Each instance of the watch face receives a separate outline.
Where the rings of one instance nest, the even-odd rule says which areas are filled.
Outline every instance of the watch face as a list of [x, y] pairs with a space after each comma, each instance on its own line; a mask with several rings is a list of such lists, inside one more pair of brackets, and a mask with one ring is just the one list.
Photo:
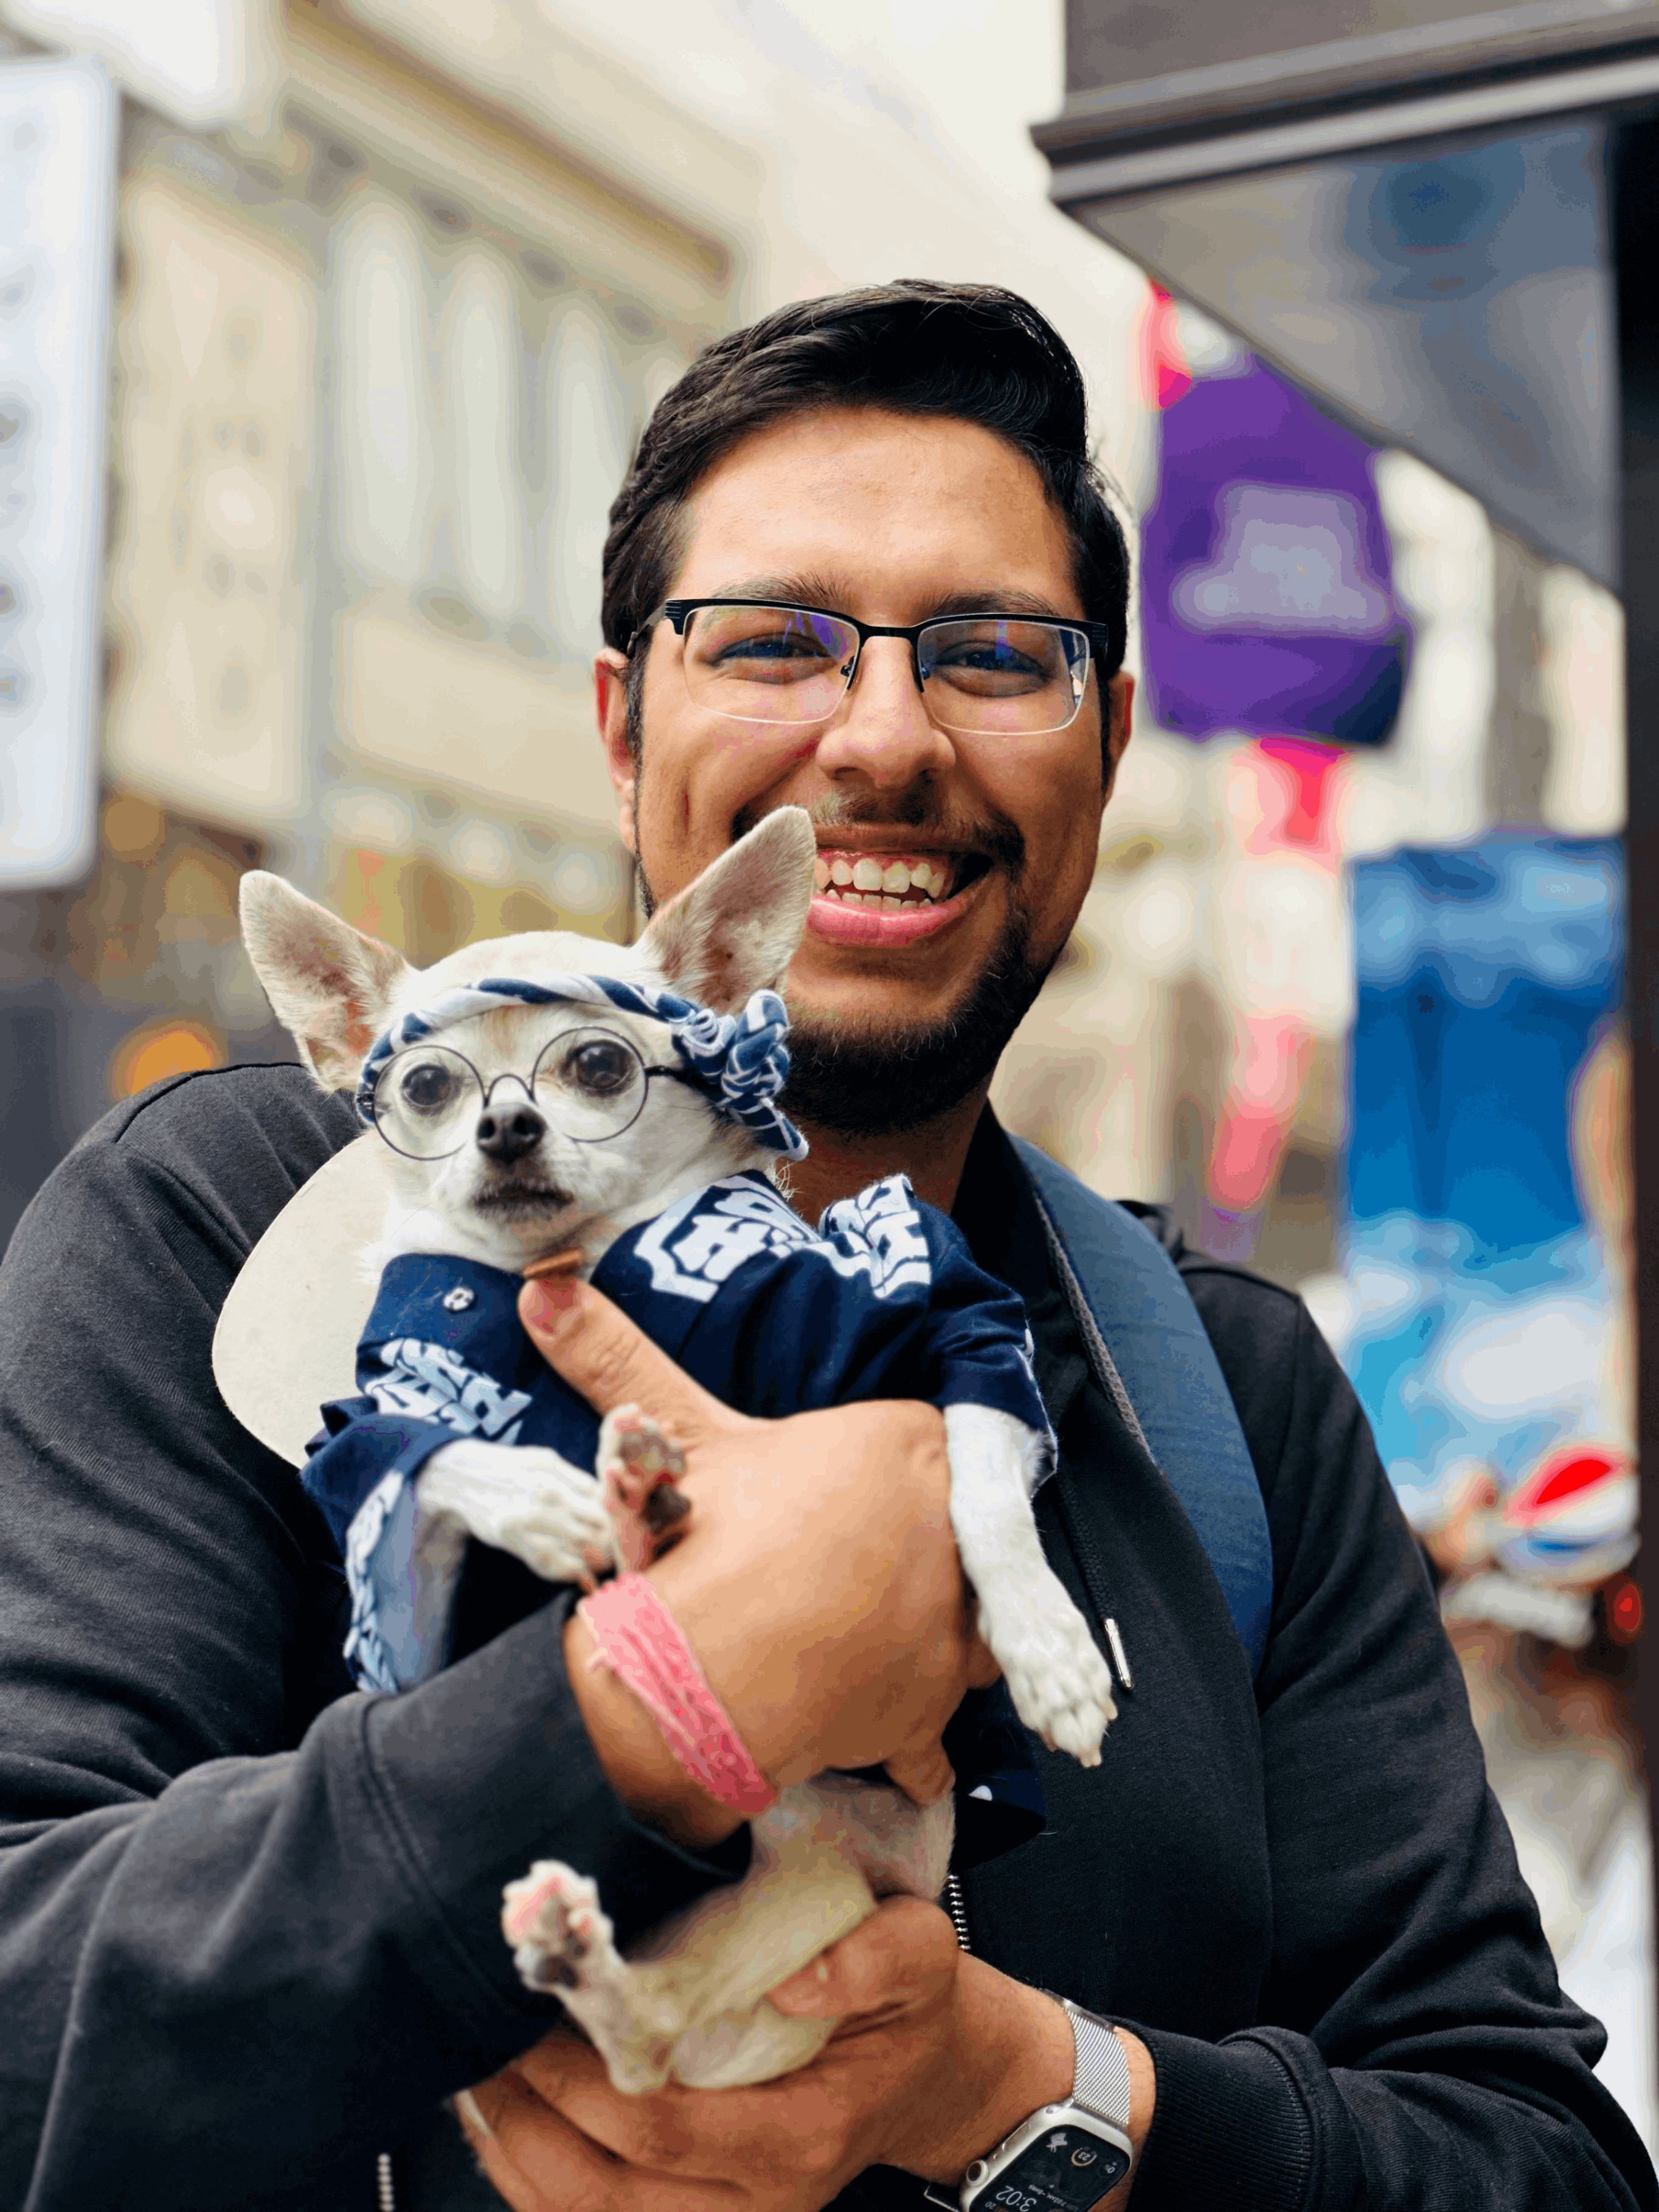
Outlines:
[[1071, 2124], [1058, 2124], [1027, 2147], [974, 2198], [974, 2212], [1087, 2212], [1123, 2178], [1131, 2165], [1128, 2156], [1114, 2145]]

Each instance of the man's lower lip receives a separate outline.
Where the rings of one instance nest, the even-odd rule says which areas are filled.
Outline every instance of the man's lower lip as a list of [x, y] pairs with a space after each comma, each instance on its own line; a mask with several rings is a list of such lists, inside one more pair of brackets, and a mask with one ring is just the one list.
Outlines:
[[848, 903], [823, 892], [814, 895], [809, 908], [809, 931], [830, 941], [850, 945], [899, 948], [930, 936], [945, 927], [964, 912], [986, 878], [981, 875], [947, 900], [896, 909], [878, 909]]

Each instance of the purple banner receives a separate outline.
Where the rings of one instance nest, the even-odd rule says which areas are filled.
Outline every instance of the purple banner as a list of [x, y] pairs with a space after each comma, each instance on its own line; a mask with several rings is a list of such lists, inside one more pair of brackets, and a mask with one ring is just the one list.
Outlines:
[[1260, 364], [1242, 356], [1243, 367], [1198, 380], [1165, 407], [1158, 498], [1143, 523], [1140, 577], [1143, 673], [1158, 724], [1197, 738], [1224, 731], [1371, 744], [1391, 731], [1404, 685], [1408, 630], [1391, 591], [1390, 549], [1371, 475], [1372, 450]]

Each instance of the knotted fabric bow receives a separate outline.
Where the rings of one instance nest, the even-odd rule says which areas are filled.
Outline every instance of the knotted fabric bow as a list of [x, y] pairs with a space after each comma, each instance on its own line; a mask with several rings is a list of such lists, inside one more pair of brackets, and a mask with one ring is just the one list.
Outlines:
[[454, 988], [401, 1017], [374, 1045], [365, 1060], [354, 1101], [359, 1118], [369, 1127], [374, 1125], [374, 1097], [380, 1073], [395, 1054], [446, 1028], [505, 1004], [532, 1006], [604, 1000], [622, 1011], [665, 1023], [690, 1076], [722, 1115], [743, 1126], [762, 1146], [798, 1161], [807, 1155], [807, 1141], [776, 1103], [788, 1072], [788, 1015], [781, 995], [767, 988], [754, 993], [739, 1012], [723, 1015], [671, 991], [598, 975], [561, 974], [539, 981], [492, 978]]

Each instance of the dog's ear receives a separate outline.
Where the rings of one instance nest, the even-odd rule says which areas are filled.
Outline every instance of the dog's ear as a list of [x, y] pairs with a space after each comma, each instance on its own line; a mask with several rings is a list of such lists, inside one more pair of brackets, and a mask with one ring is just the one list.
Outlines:
[[787, 805], [770, 813], [654, 915], [638, 948], [674, 988], [720, 1012], [737, 1010], [757, 988], [780, 988], [804, 933], [813, 890], [816, 840], [810, 817], [804, 808]]
[[240, 912], [244, 939], [253, 967], [279, 1020], [290, 1030], [307, 1066], [325, 1091], [352, 1085], [367, 1052], [385, 1027], [394, 997], [412, 971], [397, 951], [338, 919], [274, 874], [254, 870], [240, 880]]

